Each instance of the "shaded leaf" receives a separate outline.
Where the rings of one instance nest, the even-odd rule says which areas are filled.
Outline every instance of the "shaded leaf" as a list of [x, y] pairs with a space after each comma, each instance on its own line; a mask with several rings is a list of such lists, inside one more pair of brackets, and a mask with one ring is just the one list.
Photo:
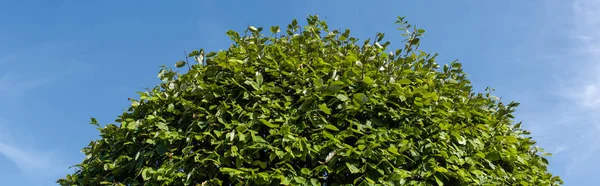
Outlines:
[[186, 65], [186, 62], [184, 61], [179, 61], [175, 63], [175, 67], [180, 68]]

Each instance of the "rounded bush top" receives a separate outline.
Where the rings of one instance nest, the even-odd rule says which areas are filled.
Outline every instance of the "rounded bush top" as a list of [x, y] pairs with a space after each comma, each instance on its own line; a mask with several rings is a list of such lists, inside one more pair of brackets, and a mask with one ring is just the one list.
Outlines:
[[[435, 55], [417, 50], [424, 30], [415, 28], [399, 17], [397, 23], [406, 38], [404, 48], [387, 53], [388, 42], [383, 43], [384, 33], [378, 33], [376, 37], [362, 42], [351, 36], [349, 30], [329, 30], [326, 22], [310, 15], [302, 28], [295, 19], [282, 34], [278, 26], [270, 27], [270, 33], [263, 35], [262, 29], [250, 26], [243, 36], [233, 31], [226, 32], [233, 42], [229, 50], [206, 53], [202, 50], [195, 50], [188, 55], [198, 63], [191, 65], [188, 60], [175, 63], [176, 68], [188, 68], [184, 75], [165, 66], [157, 76], [164, 82], [152, 89], [141, 93], [139, 99], [132, 99], [132, 107], [115, 121], [121, 125], [109, 124], [100, 129], [101, 139], [92, 142], [83, 151], [87, 156], [76, 172], [57, 182], [65, 185], [95, 185], [99, 184], [138, 185], [338, 185], [348, 184], [369, 185], [381, 184], [386, 185], [539, 185], [562, 184], [561, 180], [547, 172], [548, 161], [541, 155], [542, 149], [532, 146], [536, 143], [511, 118], [517, 103], [504, 104], [489, 93], [474, 93], [460, 63], [455, 62], [441, 67], [435, 61]], [[101, 127], [93, 118], [91, 123]]]

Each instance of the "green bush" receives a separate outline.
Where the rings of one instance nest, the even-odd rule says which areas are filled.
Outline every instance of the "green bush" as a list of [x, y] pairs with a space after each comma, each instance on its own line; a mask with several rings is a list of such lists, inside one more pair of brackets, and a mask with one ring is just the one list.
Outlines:
[[309, 15], [306, 26], [301, 27], [295, 19], [281, 35], [279, 27], [272, 27], [266, 37], [261, 28], [249, 27], [243, 36], [233, 31], [226, 32], [233, 42], [229, 50], [206, 53], [202, 50], [192, 52], [188, 55], [199, 63], [191, 65], [186, 61], [177, 62], [175, 66], [188, 71], [182, 74], [169, 68], [163, 68], [158, 76], [163, 82], [158, 86], [140, 94], [139, 100], [132, 99], [132, 107], [115, 121], [121, 125], [108, 124], [103, 129], [94, 118], [91, 123], [99, 127], [101, 139], [91, 142], [83, 151], [87, 156], [74, 173], [56, 181], [63, 185], [338, 185], [350, 184], [371, 185], [560, 185], [562, 181], [547, 171], [548, 162], [527, 131], [520, 129], [520, 124], [513, 124], [512, 115], [517, 103], [504, 104], [488, 93], [475, 93], [459, 63], [453, 62], [442, 67], [435, 63], [435, 56], [418, 50], [419, 38], [425, 30], [415, 28], [399, 17], [397, 23], [406, 40], [403, 48], [392, 52], [386, 52], [389, 42], [382, 43], [384, 34], [380, 33], [372, 40], [368, 39], [363, 42], [351, 36], [349, 30], [329, 30], [325, 22]]

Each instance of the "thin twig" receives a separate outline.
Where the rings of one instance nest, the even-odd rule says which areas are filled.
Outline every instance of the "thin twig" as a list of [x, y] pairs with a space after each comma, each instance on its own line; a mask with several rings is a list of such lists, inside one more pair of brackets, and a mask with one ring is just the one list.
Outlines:
[[184, 55], [186, 59], [186, 63], [188, 67], [188, 70], [191, 70], [191, 67], [189, 63], [188, 56], [187, 52], [184, 50]]

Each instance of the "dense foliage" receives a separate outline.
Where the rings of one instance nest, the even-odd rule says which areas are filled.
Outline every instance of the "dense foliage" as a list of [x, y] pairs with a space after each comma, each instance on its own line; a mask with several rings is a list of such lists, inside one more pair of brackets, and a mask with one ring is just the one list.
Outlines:
[[380, 33], [372, 40], [368, 39], [362, 42], [351, 36], [349, 30], [329, 30], [325, 22], [309, 15], [306, 26], [301, 27], [295, 19], [281, 35], [278, 26], [270, 27], [270, 33], [263, 36], [262, 28], [250, 27], [243, 36], [233, 31], [226, 32], [233, 42], [229, 50], [206, 53], [202, 50], [193, 51], [187, 56], [199, 62], [192, 65], [185, 61], [176, 62], [175, 66], [188, 71], [182, 74], [169, 68], [163, 68], [158, 76], [163, 82], [158, 86], [140, 94], [139, 99], [132, 99], [132, 107], [115, 121], [121, 125], [108, 124], [102, 128], [94, 118], [91, 123], [99, 127], [101, 139], [91, 142], [83, 151], [87, 156], [75, 173], [57, 181], [63, 185], [330, 185], [356, 184], [365, 185], [560, 185], [562, 181], [547, 171], [548, 163], [542, 151], [520, 126], [511, 120], [517, 103], [504, 104], [489, 93], [475, 93], [459, 62], [453, 62], [442, 67], [435, 63], [435, 56], [418, 50], [419, 39], [425, 30], [415, 28], [399, 17], [397, 23], [406, 40], [403, 48], [392, 52], [386, 52], [389, 42], [382, 43], [384, 34]]

